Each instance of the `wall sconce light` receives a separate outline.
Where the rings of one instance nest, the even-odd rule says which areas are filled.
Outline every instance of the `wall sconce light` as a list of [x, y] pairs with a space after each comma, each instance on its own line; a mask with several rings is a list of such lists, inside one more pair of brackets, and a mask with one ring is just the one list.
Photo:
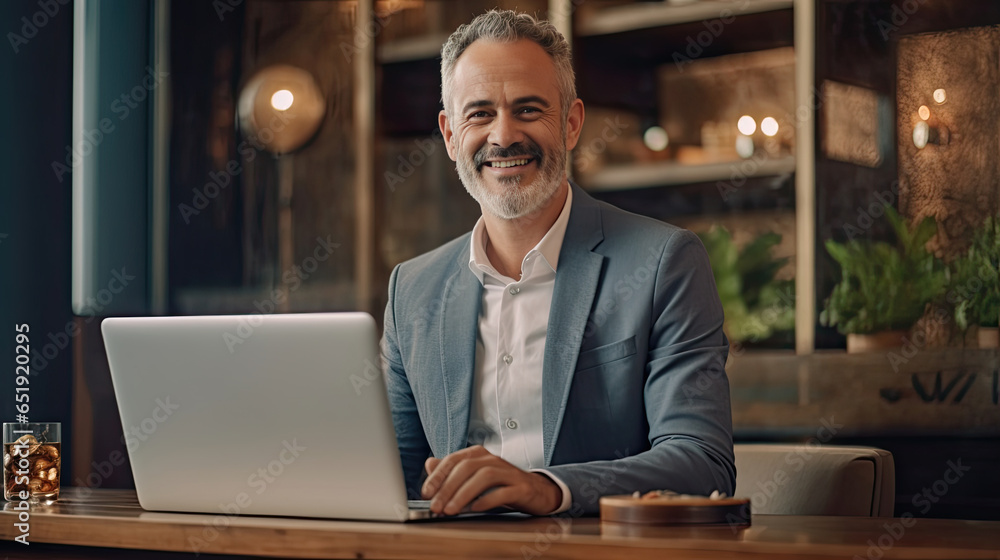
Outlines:
[[737, 129], [742, 135], [749, 136], [753, 135], [757, 127], [756, 121], [750, 115], [745, 115], [740, 117], [737, 124]]
[[935, 102], [940, 105], [945, 103], [947, 99], [946, 91], [942, 88], [938, 88], [933, 93], [933, 98]]
[[643, 136], [644, 145], [651, 150], [659, 152], [665, 150], [669, 144], [669, 138], [667, 132], [661, 126], [650, 126], [645, 132]]
[[755, 150], [755, 145], [752, 137], [744, 134], [740, 134], [736, 136], [735, 148], [738, 155], [742, 158], [747, 159], [753, 157]]
[[770, 137], [774, 137], [778, 133], [779, 129], [779, 123], [775, 118], [771, 117], [765, 117], [761, 122], [760, 126], [761, 130], [766, 136]]
[[933, 144], [943, 146], [950, 143], [950, 132], [948, 128], [944, 126], [931, 126], [926, 120], [920, 120], [914, 127], [912, 138], [916, 148], [921, 149], [925, 148], [929, 144]]
[[304, 146], [317, 132], [327, 111], [324, 97], [311, 74], [302, 69], [287, 65], [276, 65], [263, 68], [251, 77], [241, 91], [237, 106], [240, 129], [255, 145], [275, 154], [288, 154]]
[[[237, 104], [238, 127], [255, 147], [266, 150], [276, 155], [278, 176], [277, 242], [278, 270], [289, 271], [293, 265], [294, 237], [292, 203], [294, 172], [293, 152], [302, 148], [315, 136], [326, 114], [326, 102], [313, 76], [303, 69], [288, 65], [272, 65], [264, 68], [253, 74], [242, 89]], [[283, 297], [276, 299], [276, 311], [285, 312], [291, 310], [288, 283], [280, 282], [279, 289]]]

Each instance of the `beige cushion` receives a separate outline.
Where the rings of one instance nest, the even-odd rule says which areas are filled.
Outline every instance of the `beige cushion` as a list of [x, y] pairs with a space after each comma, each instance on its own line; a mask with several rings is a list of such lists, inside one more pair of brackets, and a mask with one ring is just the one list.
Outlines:
[[756, 514], [866, 516], [874, 517], [892, 517], [895, 496], [894, 465], [892, 454], [878, 448], [816, 445], [782, 444], [738, 444], [734, 446], [737, 472], [736, 497], [751, 498], [751, 511]]

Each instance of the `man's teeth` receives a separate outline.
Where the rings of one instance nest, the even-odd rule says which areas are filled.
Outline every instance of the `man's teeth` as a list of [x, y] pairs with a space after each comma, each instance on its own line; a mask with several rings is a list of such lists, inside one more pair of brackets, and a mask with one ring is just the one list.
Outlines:
[[491, 162], [491, 166], [495, 168], [506, 168], [515, 166], [526, 165], [529, 160], [527, 159], [517, 159], [519, 160], [501, 161], [497, 161]]

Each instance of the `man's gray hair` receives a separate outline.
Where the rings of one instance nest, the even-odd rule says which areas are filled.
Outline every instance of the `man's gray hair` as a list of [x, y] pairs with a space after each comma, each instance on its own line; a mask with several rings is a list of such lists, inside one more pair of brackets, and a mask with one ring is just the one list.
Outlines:
[[563, 35], [548, 21], [539, 20], [530, 15], [507, 10], [498, 10], [494, 9], [478, 16], [470, 23], [461, 25], [449, 38], [443, 46], [441, 67], [442, 81], [442, 102], [448, 115], [453, 114], [450, 106], [452, 84], [455, 68], [458, 59], [467, 48], [477, 40], [481, 40], [508, 43], [524, 39], [533, 41], [552, 57], [556, 70], [563, 118], [565, 119], [571, 104], [577, 97], [570, 47]]

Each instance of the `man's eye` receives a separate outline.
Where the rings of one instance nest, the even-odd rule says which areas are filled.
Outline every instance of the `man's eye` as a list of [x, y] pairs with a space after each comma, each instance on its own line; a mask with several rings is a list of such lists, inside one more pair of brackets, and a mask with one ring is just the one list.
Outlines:
[[538, 108], [532, 107], [524, 107], [519, 111], [523, 114], [536, 114], [541, 112]]
[[469, 116], [469, 118], [483, 118], [488, 117], [488, 113], [484, 111], [477, 111]]

